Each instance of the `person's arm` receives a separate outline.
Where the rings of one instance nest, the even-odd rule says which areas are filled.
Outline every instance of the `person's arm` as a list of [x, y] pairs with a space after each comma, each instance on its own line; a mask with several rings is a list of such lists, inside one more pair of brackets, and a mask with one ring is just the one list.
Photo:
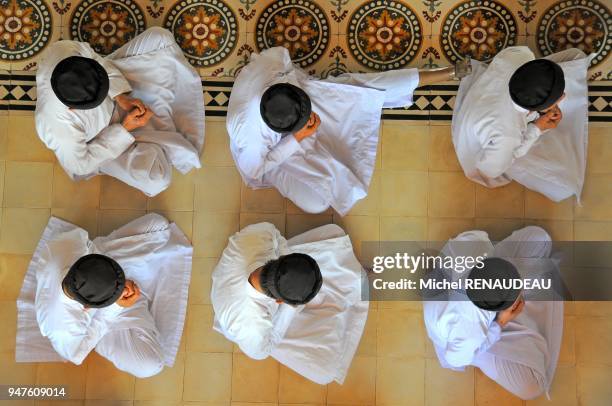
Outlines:
[[515, 151], [520, 145], [520, 140], [516, 137], [506, 135], [498, 133], [495, 133], [489, 136], [487, 143], [480, 152], [476, 167], [481, 174], [488, 178], [496, 178], [503, 175], [512, 165], [515, 159]]
[[519, 158], [527, 154], [533, 145], [539, 138], [541, 136], [542, 132], [538, 126], [533, 123], [529, 123], [525, 129], [522, 134], [522, 142], [520, 146], [515, 149], [514, 154], [514, 159]]
[[456, 368], [464, 367], [471, 364], [478, 354], [485, 352], [501, 338], [501, 329], [499, 325], [496, 321], [492, 321], [485, 332], [479, 326], [472, 329], [461, 326], [455, 326], [449, 334], [448, 342], [445, 351], [445, 358], [449, 365]]

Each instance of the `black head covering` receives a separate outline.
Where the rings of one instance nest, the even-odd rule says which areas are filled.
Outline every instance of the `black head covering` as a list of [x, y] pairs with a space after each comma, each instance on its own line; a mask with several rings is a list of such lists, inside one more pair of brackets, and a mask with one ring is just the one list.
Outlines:
[[312, 109], [310, 98], [302, 89], [288, 83], [279, 83], [268, 88], [264, 93], [261, 99], [260, 106], [260, 113], [265, 123], [274, 131], [286, 134], [299, 130], [307, 123], [310, 117]]
[[125, 286], [126, 281], [124, 272], [118, 263], [111, 258], [103, 255], [95, 254], [91, 254], [82, 257], [75, 262], [70, 269], [64, 279], [62, 285], [69, 295], [75, 300], [84, 305], [94, 308], [100, 308], [108, 306], [114, 303], [120, 298]]
[[563, 94], [565, 87], [564, 73], [559, 65], [547, 59], [537, 59], [524, 64], [515, 71], [510, 80], [509, 85], [509, 89], [512, 100], [518, 105], [525, 109], [532, 111], [539, 111], [544, 110], [553, 105]]
[[266, 264], [262, 270], [260, 282], [262, 287], [268, 296], [279, 299], [288, 304], [295, 305], [305, 304], [314, 298], [319, 291], [322, 285], [322, 276], [317, 263], [313, 258], [305, 254], [293, 253], [279, 258]]
[[[500, 311], [509, 308], [516, 300], [520, 293], [520, 289], [466, 289], [467, 297], [478, 307], [485, 310], [494, 311]], [[484, 265], [482, 268], [473, 267], [467, 279], [505, 280], [520, 279], [520, 276], [513, 264], [501, 258], [488, 258], [483, 261]]]
[[94, 59], [77, 56], [72, 56], [62, 60], [54, 69], [51, 78], [51, 85], [55, 94], [62, 103], [70, 108], [79, 109], [91, 109], [100, 105], [107, 95], [109, 90], [109, 78], [105, 69]]

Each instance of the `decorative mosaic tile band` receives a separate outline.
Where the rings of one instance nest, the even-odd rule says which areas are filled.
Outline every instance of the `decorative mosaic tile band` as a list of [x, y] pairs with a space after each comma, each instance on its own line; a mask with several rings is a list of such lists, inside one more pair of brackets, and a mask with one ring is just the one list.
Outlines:
[[[414, 96], [414, 103], [410, 107], [398, 109], [385, 109], [382, 115], [384, 119], [399, 120], [417, 120], [450, 121], [452, 117], [452, 112], [458, 85], [434, 85], [418, 89]], [[34, 111], [36, 102], [36, 88], [35, 75], [27, 72], [20, 74], [0, 74], [0, 110]], [[612, 81], [594, 81], [589, 84], [589, 121], [612, 122]], [[202, 80], [207, 116], [225, 116], [233, 83], [231, 79], [224, 80], [220, 78], [215, 80], [206, 79]]]

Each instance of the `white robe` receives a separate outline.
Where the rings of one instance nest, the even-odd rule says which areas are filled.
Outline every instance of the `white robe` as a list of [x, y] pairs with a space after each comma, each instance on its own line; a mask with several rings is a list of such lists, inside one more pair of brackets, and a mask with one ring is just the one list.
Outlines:
[[[338, 77], [319, 80], [308, 76], [304, 71], [292, 64], [288, 51], [282, 47], [276, 47], [251, 56], [251, 61], [236, 78], [228, 106], [227, 125], [233, 157], [246, 184], [253, 188], [276, 187], [280, 193], [305, 211], [313, 213], [322, 212], [330, 206], [344, 216], [357, 201], [366, 196], [375, 165], [382, 107], [400, 107], [412, 104], [412, 95], [419, 82], [418, 69], [409, 69], [367, 74], [345, 74]], [[313, 111], [321, 117], [321, 123], [315, 135], [298, 143], [292, 135], [283, 137], [265, 124], [260, 115], [260, 99], [267, 88], [273, 84], [287, 82], [302, 88], [310, 97]]]
[[[19, 362], [39, 362], [68, 361], [79, 365], [93, 349], [113, 362], [118, 368], [138, 376], [149, 376], [160, 371], [164, 364], [172, 367], [180, 344], [186, 310], [193, 249], [179, 228], [158, 214], [149, 214], [127, 224], [107, 236], [90, 240], [85, 230], [54, 217], [50, 219], [30, 263], [18, 301], [18, 327], [15, 358]], [[110, 256], [121, 265], [128, 279], [134, 280], [141, 289], [142, 296], [132, 307], [124, 308], [114, 304], [105, 308], [84, 310], [83, 306], [62, 293], [61, 283], [70, 266], [79, 258], [92, 252]]]
[[[428, 334], [432, 341], [441, 365], [446, 368], [462, 370], [469, 365], [477, 366], [492, 379], [516, 395], [525, 399], [534, 397], [549, 390], [557, 364], [563, 328], [563, 301], [530, 301], [527, 295], [524, 310], [502, 330], [495, 320], [496, 312], [480, 309], [467, 299], [462, 292], [448, 292], [447, 300], [424, 302], [424, 318]], [[539, 227], [528, 227], [514, 232], [511, 236], [494, 246], [484, 231], [468, 231], [449, 241], [442, 251], [445, 256], [475, 256], [501, 257], [513, 263], [523, 277], [535, 278], [539, 273], [555, 269], [554, 261], [549, 260], [552, 245], [548, 234]], [[468, 272], [463, 273], [451, 272], [453, 280], [466, 276]]]
[[[213, 273], [211, 298], [215, 313], [215, 329], [237, 344], [243, 352], [251, 358], [264, 359], [271, 356], [294, 371], [319, 384], [325, 384], [335, 381], [339, 383], [343, 382], [361, 337], [367, 317], [369, 302], [361, 300], [361, 287], [362, 267], [355, 257], [349, 237], [338, 226], [330, 225], [321, 227], [287, 241], [271, 223], [261, 223], [249, 226], [230, 238], [229, 244]], [[279, 305], [275, 300], [254, 289], [248, 281], [248, 276], [268, 261], [293, 252], [305, 253], [313, 257], [319, 264], [323, 278], [322, 288], [313, 300], [302, 306]]]
[[466, 176], [474, 181], [489, 187], [503, 186], [513, 180], [556, 201], [562, 200], [573, 195], [580, 197], [585, 175], [588, 122], [587, 70], [591, 59], [579, 50], [572, 49], [545, 57], [559, 63], [564, 72], [566, 84], [565, 90], [566, 96], [559, 106], [564, 116], [557, 128], [542, 133], [532, 122], [538, 116], [536, 112], [529, 112], [512, 102], [508, 89], [509, 80], [518, 67], [536, 58], [527, 47], [520, 46], [503, 49], [489, 65], [472, 60], [472, 73], [461, 81], [453, 112], [452, 131], [456, 152]]
[[[48, 148], [54, 151], [60, 163], [69, 176], [74, 179], [86, 178], [102, 173], [115, 177], [151, 196], [158, 194], [169, 186], [173, 166], [183, 174], [200, 166], [199, 155], [202, 149], [204, 137], [204, 105], [201, 81], [198, 73], [188, 64], [170, 32], [155, 26], [147, 30], [105, 58], [98, 56], [87, 43], [72, 41], [59, 41], [51, 45], [40, 59], [37, 75], [37, 102], [35, 118], [38, 135]], [[51, 87], [50, 80], [53, 70], [58, 63], [69, 56], [81, 56], [94, 59], [102, 65], [109, 75], [110, 86], [108, 95], [101, 105], [89, 110], [70, 109], [57, 98]], [[124, 92], [139, 98], [156, 113], [147, 125], [130, 133], [120, 123], [126, 112], [121, 112], [113, 99]]]

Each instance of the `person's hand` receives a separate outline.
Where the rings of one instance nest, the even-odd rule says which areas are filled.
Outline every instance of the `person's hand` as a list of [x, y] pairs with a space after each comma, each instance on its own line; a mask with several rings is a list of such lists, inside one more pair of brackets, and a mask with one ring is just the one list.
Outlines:
[[138, 286], [131, 280], [127, 280], [122, 296], [118, 299], [116, 303], [120, 306], [125, 308], [130, 307], [135, 304], [140, 296], [140, 290]]
[[145, 126], [154, 115], [154, 113], [149, 108], [145, 108], [144, 113], [140, 113], [139, 109], [135, 107], [124, 119], [122, 124], [125, 129], [130, 132], [141, 127]]
[[144, 114], [146, 109], [146, 105], [141, 100], [137, 98], [133, 98], [124, 94], [119, 95], [114, 98], [116, 102], [122, 110], [131, 112], [133, 109], [137, 109], [140, 113], [140, 114]]
[[312, 112], [310, 117], [306, 125], [299, 130], [294, 134], [295, 139], [299, 142], [306, 138], [311, 136], [315, 133], [321, 122], [320, 117], [316, 113]]
[[552, 129], [557, 127], [563, 116], [561, 109], [556, 105], [550, 109], [546, 111], [546, 113], [541, 115], [534, 123], [541, 131]]
[[496, 321], [502, 328], [506, 326], [508, 322], [514, 320], [522, 311], [524, 307], [525, 302], [524, 297], [520, 296], [511, 307], [499, 312], [496, 317]]

